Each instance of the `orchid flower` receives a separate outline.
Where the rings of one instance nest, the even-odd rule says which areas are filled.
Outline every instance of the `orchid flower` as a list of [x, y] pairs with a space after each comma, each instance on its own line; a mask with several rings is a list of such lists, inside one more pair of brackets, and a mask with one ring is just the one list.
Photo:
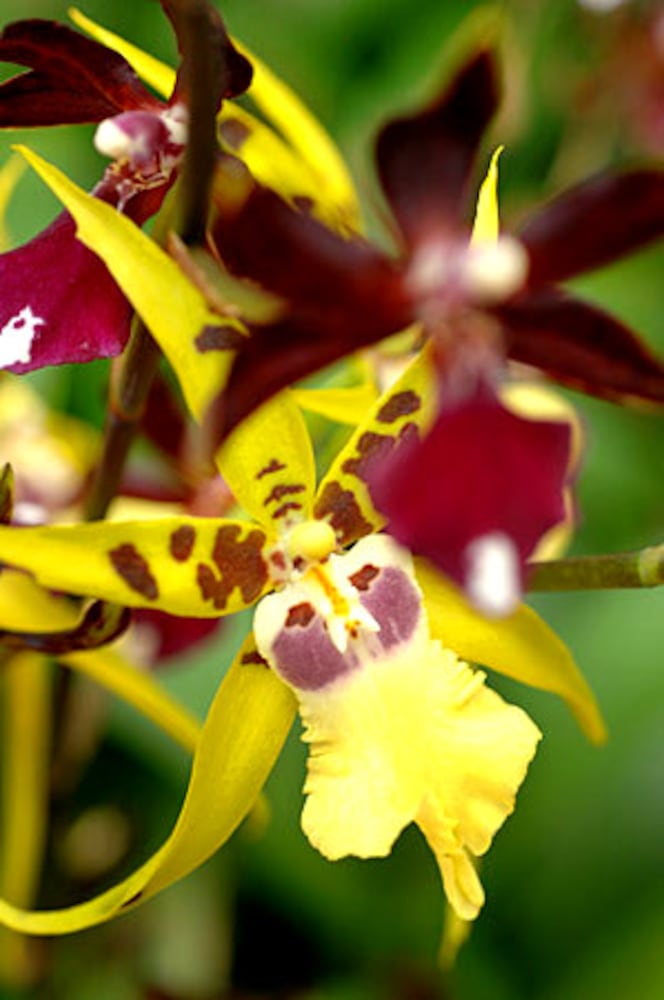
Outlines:
[[[25, 933], [54, 933], [81, 928], [112, 916], [183, 876], [227, 839], [249, 809], [272, 767], [298, 706], [311, 747], [302, 825], [308, 838], [327, 858], [383, 856], [410, 821], [420, 826], [438, 861], [446, 894], [459, 915], [472, 919], [482, 905], [483, 893], [471, 859], [484, 853], [510, 811], [540, 734], [522, 710], [506, 704], [465, 661], [481, 662], [518, 679], [563, 695], [590, 737], [600, 741], [605, 731], [595, 701], [567, 649], [532, 611], [523, 607], [499, 623], [485, 620], [430, 565], [414, 563], [406, 550], [377, 530], [382, 524], [363, 481], [352, 473], [362, 435], [379, 431], [394, 438], [431, 419], [429, 362], [419, 355], [353, 436], [315, 489], [313, 450], [300, 410], [287, 392], [264, 405], [236, 429], [218, 455], [219, 468], [249, 518], [184, 517], [21, 528], [0, 527], [0, 560], [33, 575], [36, 585], [96, 597], [135, 608], [150, 607], [176, 615], [221, 616], [256, 604], [253, 633], [243, 645], [220, 688], [203, 727], [182, 812], [167, 843], [131, 877], [97, 899], [69, 910], [28, 914], [0, 902], [0, 919]], [[80, 193], [96, 214], [100, 203]]]
[[[388, 123], [377, 138], [379, 178], [394, 215], [399, 256], [390, 256], [356, 234], [341, 236], [246, 177], [239, 182], [237, 165], [226, 166], [236, 183], [216, 186], [217, 221], [212, 232], [216, 252], [234, 275], [245, 277], [284, 300], [284, 308], [272, 322], [253, 324], [250, 337], [241, 342], [228, 384], [220, 394], [212, 417], [219, 438], [264, 397], [334, 359], [414, 323], [431, 342], [438, 389], [438, 415], [425, 440], [409, 439], [374, 464], [368, 451], [363, 471], [376, 505], [388, 519], [392, 533], [409, 548], [431, 558], [489, 614], [508, 613], [524, 586], [528, 561], [543, 533], [560, 517], [562, 495], [569, 471], [569, 438], [564, 427], [523, 422], [503, 409], [498, 392], [508, 358], [536, 367], [562, 384], [617, 401], [664, 403], [664, 367], [623, 324], [564, 290], [559, 283], [624, 255], [664, 233], [664, 173], [647, 169], [596, 178], [563, 194], [529, 220], [515, 236], [500, 234], [496, 199], [497, 157], [493, 158], [479, 201], [474, 230], [466, 224], [468, 193], [480, 143], [498, 105], [495, 55], [486, 47], [473, 54], [430, 108]], [[482, 587], [487, 570], [493, 577], [492, 587]]]
[[[0, 85], [0, 128], [32, 127], [89, 122], [98, 123], [94, 146], [112, 161], [94, 190], [95, 196], [122, 211], [139, 224], [156, 213], [173, 182], [187, 141], [187, 98], [181, 78], [176, 79], [166, 103], [147, 90], [127, 61], [114, 51], [55, 22], [33, 19], [7, 25], [0, 36], [0, 59], [30, 68]], [[65, 213], [26, 245], [0, 256], [0, 280], [3, 292], [0, 314], [0, 367], [21, 373], [48, 365], [84, 361], [119, 354], [128, 338], [131, 308], [101, 262], [75, 240], [72, 219]], [[208, 7], [209, 26], [219, 48], [219, 74], [216, 83], [218, 101], [245, 91], [251, 77], [250, 64], [235, 50], [215, 9]], [[169, 2], [161, 4], [169, 14]]]

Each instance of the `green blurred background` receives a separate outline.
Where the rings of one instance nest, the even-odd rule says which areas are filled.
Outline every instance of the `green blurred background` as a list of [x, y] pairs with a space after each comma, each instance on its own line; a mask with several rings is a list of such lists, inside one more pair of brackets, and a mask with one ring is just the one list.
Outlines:
[[[444, 905], [433, 860], [416, 830], [408, 830], [388, 861], [327, 863], [309, 847], [297, 827], [305, 755], [295, 733], [270, 782], [271, 821], [262, 831], [248, 826], [206, 868], [130, 916], [98, 930], [38, 946], [48, 977], [31, 995], [79, 1000], [131, 1000], [135, 998], [298, 997], [344, 1000], [455, 998], [466, 1000], [601, 1000], [624, 997], [657, 1000], [664, 995], [664, 791], [662, 772], [664, 718], [664, 592], [551, 595], [532, 602], [572, 647], [606, 714], [612, 739], [602, 750], [589, 746], [557, 700], [492, 677], [492, 684], [531, 712], [546, 735], [511, 818], [482, 867], [488, 902], [450, 978], [435, 969]], [[500, 182], [504, 217], [519, 218], [527, 205], [597, 169], [654, 155], [660, 141], [643, 113], [650, 99], [648, 24], [656, 5], [631, 3], [612, 13], [591, 13], [573, 0], [507, 0], [505, 10], [506, 109], [492, 137], [507, 144]], [[350, 161], [370, 214], [374, 198], [370, 140], [379, 122], [408, 105], [436, 76], [449, 34], [476, 5], [462, 0], [225, 0], [220, 6], [230, 28], [297, 89], [335, 136]], [[109, 878], [132, 868], [163, 837], [178, 807], [187, 772], [185, 759], [129, 711], [115, 704], [110, 711], [107, 736], [59, 818], [61, 849], [50, 861], [41, 904], [58, 905], [97, 890], [102, 883], [77, 882], [66, 849], [77, 821], [108, 802], [116, 812], [102, 814], [128, 842]], [[573, 551], [600, 552], [651, 545], [664, 535], [664, 443], [662, 419], [573, 396], [587, 425], [588, 447], [579, 489], [582, 520]], [[578, 282], [579, 289], [634, 325], [664, 351], [664, 253], [660, 247]], [[154, 0], [85, 0], [83, 11], [170, 62], [176, 57], [169, 28]], [[0, 136], [2, 159], [11, 141], [25, 140], [89, 187], [103, 169], [87, 127]], [[166, 684], [202, 713], [246, 624], [238, 621], [224, 633], [224, 642], [161, 674]], [[35, 380], [55, 405], [100, 422], [107, 367], [99, 364], [41, 373]], [[21, 240], [39, 230], [56, 211], [55, 202], [33, 177], [25, 175], [9, 212], [10, 230]], [[52, 0], [2, 0], [3, 21], [32, 15], [66, 19], [66, 3]]]

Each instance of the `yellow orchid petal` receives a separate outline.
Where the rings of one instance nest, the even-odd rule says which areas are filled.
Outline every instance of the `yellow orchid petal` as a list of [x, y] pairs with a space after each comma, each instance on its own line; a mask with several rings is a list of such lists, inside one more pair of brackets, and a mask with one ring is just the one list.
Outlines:
[[493, 153], [487, 173], [479, 192], [474, 223], [471, 238], [471, 245], [482, 243], [488, 243], [497, 241], [499, 233], [498, 187], [498, 160], [505, 147], [499, 146]]
[[143, 522], [94, 522], [86, 524], [22, 527], [0, 526], [0, 561], [30, 572], [41, 585], [75, 594], [96, 597], [126, 606], [155, 608], [186, 617], [216, 617], [239, 610], [253, 603], [264, 591], [269, 580], [263, 553], [266, 537], [263, 531], [245, 522], [226, 519], [189, 518], [160, 518]]
[[132, 908], [187, 874], [211, 856], [231, 835], [252, 807], [280, 751], [294, 717], [295, 703], [291, 693], [256, 657], [252, 641], [244, 645], [221, 685], [210, 709], [198, 744], [186, 797], [172, 833], [162, 847], [129, 877], [88, 902], [60, 910], [46, 911], [28, 911], [0, 899], [0, 923], [26, 934], [55, 935], [75, 932], [98, 924]]
[[26, 166], [20, 157], [12, 154], [0, 168], [0, 251], [5, 251], [10, 248], [11, 242], [7, 231], [5, 222], [7, 207], [16, 186]]
[[254, 804], [281, 750], [295, 717], [296, 703], [291, 692], [258, 657], [253, 639], [247, 638], [217, 693], [207, 716], [194, 763], [187, 795], [175, 828], [168, 843], [165, 857], [146, 890], [151, 895], [195, 869], [227, 840]]
[[337, 209], [340, 218], [348, 228], [357, 230], [359, 226], [359, 207], [353, 184], [341, 154], [325, 130], [289, 87], [250, 51], [235, 39], [234, 44], [252, 62], [254, 73], [248, 94], [270, 123], [274, 124], [287, 139], [310, 170], [318, 186], [317, 201]]
[[316, 518], [329, 520], [342, 544], [346, 545], [371, 531], [381, 528], [384, 522], [373, 506], [364, 478], [367, 466], [377, 455], [386, 454], [404, 437], [428, 427], [434, 415], [435, 401], [434, 377], [429, 352], [426, 348], [413, 360], [393, 386], [376, 401], [364, 423], [359, 427], [339, 453], [319, 485], [314, 511]]
[[465, 660], [481, 664], [524, 683], [559, 695], [564, 699], [589, 739], [600, 744], [606, 740], [606, 728], [594, 695], [566, 646], [542, 619], [531, 609], [522, 604], [511, 616], [499, 619], [486, 619], [468, 603], [459, 590], [423, 559], [416, 562], [418, 580], [424, 593], [432, 634]]
[[78, 238], [104, 261], [113, 277], [141, 317], [175, 370], [188, 406], [193, 415], [200, 418], [225, 382], [243, 327], [236, 319], [220, 317], [209, 310], [201, 293], [184, 277], [176, 263], [129, 219], [104, 202], [84, 192], [60, 171], [25, 147], [17, 146], [19, 150], [76, 220]]
[[88, 17], [75, 7], [69, 7], [68, 16], [76, 25], [97, 41], [124, 57], [138, 75], [164, 97], [169, 98], [175, 86], [176, 73], [172, 68], [125, 40], [120, 36], [100, 25]]
[[290, 393], [285, 391], [272, 398], [251, 414], [234, 430], [217, 454], [216, 461], [221, 473], [241, 506], [273, 534], [278, 525], [310, 518], [315, 485], [315, 467], [311, 441], [301, 412]]
[[364, 422], [377, 399], [377, 391], [374, 382], [366, 382], [357, 386], [341, 387], [294, 389], [293, 395], [297, 403], [305, 410], [319, 415], [336, 422], [356, 426]]

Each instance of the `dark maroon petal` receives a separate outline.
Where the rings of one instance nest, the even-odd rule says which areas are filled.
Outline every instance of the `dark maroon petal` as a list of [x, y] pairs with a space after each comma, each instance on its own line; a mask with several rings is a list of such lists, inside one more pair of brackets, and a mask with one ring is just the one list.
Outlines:
[[133, 620], [136, 625], [151, 630], [146, 643], [151, 646], [153, 662], [158, 663], [171, 658], [187, 650], [193, 649], [216, 633], [222, 625], [223, 619], [180, 618], [153, 609], [140, 609], [133, 612]]
[[7, 26], [0, 36], [0, 60], [30, 67], [30, 71], [12, 78], [0, 86], [0, 127], [22, 127], [100, 121], [124, 110], [161, 108], [162, 104], [148, 92], [130, 66], [121, 56], [97, 42], [55, 22], [35, 19], [16, 22]]
[[[290, 302], [294, 308], [313, 308], [323, 312], [328, 308], [345, 308], [380, 313], [400, 305], [401, 317], [397, 316], [394, 323], [408, 322], [409, 318], [404, 311], [405, 297], [401, 291], [397, 268], [384, 254], [359, 237], [344, 238], [305, 212], [296, 210], [272, 191], [247, 181], [250, 186], [240, 206], [224, 184], [219, 183], [215, 192], [216, 221], [212, 231], [213, 241], [226, 266], [236, 275], [249, 279]], [[224, 169], [234, 170], [236, 162], [227, 157]]]
[[529, 282], [532, 287], [545, 282], [556, 282], [605, 265], [664, 235], [664, 171], [642, 170], [623, 174], [606, 174], [592, 179], [562, 194], [528, 220], [518, 235], [529, 253]]
[[[570, 452], [570, 428], [560, 423], [526, 420], [508, 411], [490, 391], [481, 387], [471, 396], [450, 408], [443, 406], [432, 428], [422, 441], [411, 440], [397, 447], [386, 461], [369, 469], [367, 476], [373, 503], [387, 519], [389, 533], [416, 554], [425, 555], [447, 575], [472, 592], [478, 590], [470, 578], [477, 568], [471, 561], [479, 543], [513, 551], [517, 593], [526, 561], [545, 532], [564, 518], [564, 488], [567, 482]], [[496, 595], [495, 605], [499, 607], [502, 595]], [[485, 604], [491, 608], [491, 598], [485, 596]]]
[[509, 356], [515, 360], [537, 367], [559, 382], [599, 397], [621, 402], [638, 400], [664, 404], [664, 366], [630, 330], [620, 322], [593, 306], [555, 289], [545, 289], [526, 295], [494, 310], [505, 326]]
[[0, 256], [0, 367], [16, 372], [24, 372], [50, 365], [87, 361], [119, 354], [129, 335], [130, 307], [110, 276], [104, 264], [75, 238], [75, 227], [69, 215], [63, 214], [27, 245]]
[[496, 110], [499, 101], [496, 64], [492, 52], [482, 51], [474, 56], [461, 70], [439, 99], [426, 111], [392, 121], [382, 130], [377, 141], [377, 161], [383, 188], [409, 247], [425, 242], [433, 236], [450, 236], [466, 222], [467, 198], [476, 156], [482, 137]]

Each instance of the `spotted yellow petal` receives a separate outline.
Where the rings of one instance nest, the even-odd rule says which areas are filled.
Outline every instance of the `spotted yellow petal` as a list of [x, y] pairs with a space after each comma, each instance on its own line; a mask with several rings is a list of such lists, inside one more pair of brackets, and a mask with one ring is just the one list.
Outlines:
[[199, 741], [185, 800], [172, 833], [162, 847], [129, 877], [88, 902], [61, 910], [29, 911], [0, 898], [0, 923], [26, 934], [55, 935], [75, 932], [98, 924], [126, 911], [181, 878], [202, 863], [228, 839], [252, 807], [280, 751], [294, 717], [295, 705], [291, 692], [261, 663], [257, 663], [253, 645], [250, 641], [243, 646], [220, 687], [210, 709]]
[[217, 454], [218, 467], [240, 505], [273, 534], [278, 526], [310, 517], [314, 492], [315, 470], [312, 445], [301, 411], [290, 393], [285, 391], [272, 398], [251, 414], [234, 430]]
[[417, 564], [417, 575], [425, 596], [432, 634], [465, 660], [484, 665], [524, 683], [560, 695], [566, 702], [586, 734], [593, 742], [600, 743], [606, 739], [606, 729], [595, 697], [566, 646], [540, 617], [531, 609], [523, 605], [507, 618], [487, 619], [469, 605], [459, 590], [422, 559]]
[[266, 540], [265, 533], [254, 525], [228, 519], [164, 518], [141, 522], [109, 522], [31, 527], [0, 527], [0, 561], [30, 572], [41, 585], [74, 594], [96, 597], [127, 606], [156, 608], [181, 616], [214, 617], [236, 611], [253, 603], [263, 592], [268, 582], [263, 550]]
[[367, 468], [376, 457], [387, 455], [400, 440], [429, 426], [432, 419], [435, 401], [434, 376], [428, 351], [424, 350], [410, 364], [394, 385], [376, 401], [367, 418], [339, 453], [320, 484], [314, 509], [316, 517], [327, 520], [333, 525], [341, 542], [347, 545], [370, 531], [379, 529], [385, 523], [372, 504], [366, 483]]
[[87, 194], [58, 170], [25, 147], [17, 147], [76, 220], [78, 238], [104, 261], [114, 278], [143, 320], [175, 370], [189, 408], [194, 416], [200, 417], [225, 382], [243, 328], [239, 322], [230, 318], [222, 319], [209, 310], [202, 295], [184, 276], [174, 261], [129, 219], [104, 202]]

